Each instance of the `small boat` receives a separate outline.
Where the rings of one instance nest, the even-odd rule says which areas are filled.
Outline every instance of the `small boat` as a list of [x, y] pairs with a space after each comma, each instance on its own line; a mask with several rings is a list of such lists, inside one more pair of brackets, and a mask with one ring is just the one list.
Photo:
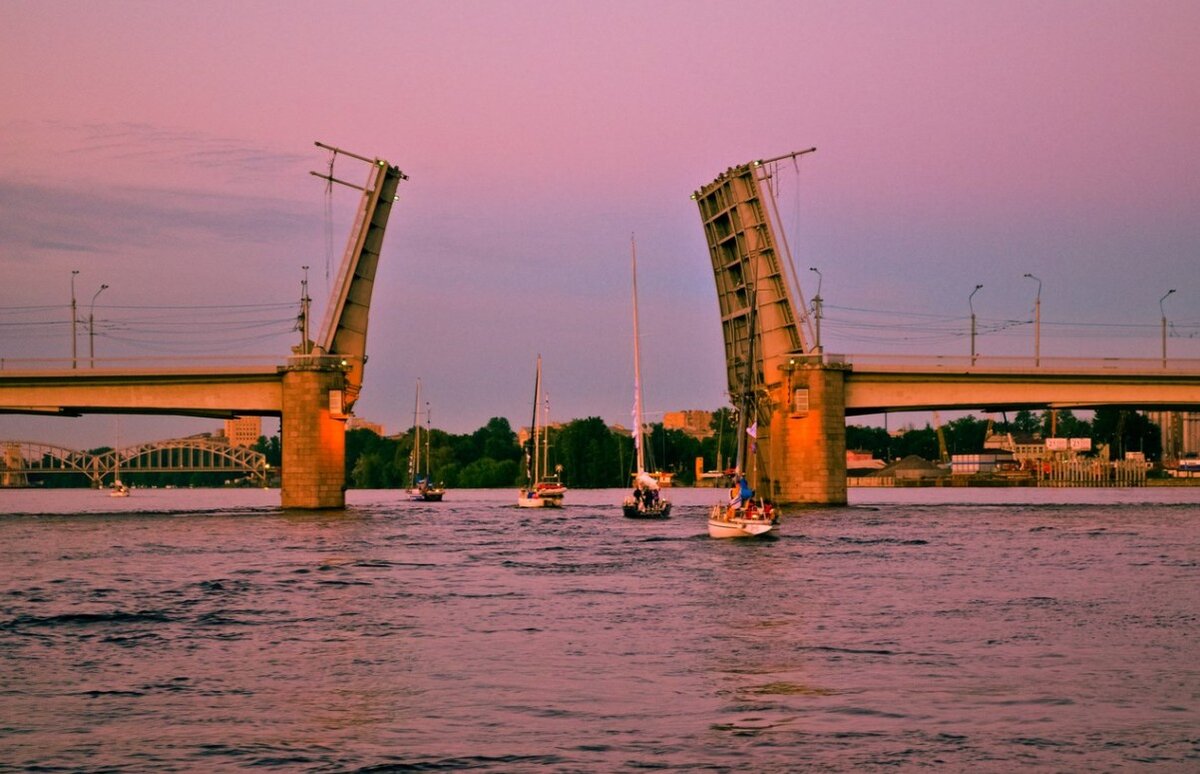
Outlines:
[[547, 474], [549, 445], [548, 428], [540, 427], [538, 419], [541, 400], [541, 359], [540, 354], [537, 358], [531, 432], [525, 458], [526, 464], [525, 485], [519, 489], [517, 507], [528, 508], [562, 507], [566, 488], [561, 482], [561, 466], [556, 466], [556, 472], [552, 475]]
[[[120, 478], [120, 448], [114, 448], [114, 480], [109, 492], [109, 497], [130, 497], [130, 488], [122, 482]], [[119, 418], [115, 425], [116, 442], [119, 447]]]
[[411, 485], [407, 491], [410, 501], [441, 502], [445, 492], [444, 487], [433, 485], [430, 473], [430, 411], [426, 411], [425, 455], [424, 453], [425, 470], [421, 470], [422, 455], [421, 440], [421, 430], [419, 420], [420, 390], [420, 379], [416, 384], [416, 393], [413, 416], [414, 438], [409, 463], [409, 474]]
[[643, 400], [641, 384], [639, 332], [637, 294], [636, 243], [631, 238], [633, 278], [634, 398], [634, 426], [633, 438], [636, 451], [636, 468], [632, 493], [624, 498], [622, 508], [625, 518], [665, 519], [670, 517], [671, 502], [660, 495], [660, 476], [647, 471], [645, 462], [646, 436], [643, 415]]

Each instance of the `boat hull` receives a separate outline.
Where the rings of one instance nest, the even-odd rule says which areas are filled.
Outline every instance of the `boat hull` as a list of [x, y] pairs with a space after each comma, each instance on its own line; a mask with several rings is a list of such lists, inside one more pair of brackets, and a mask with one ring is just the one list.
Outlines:
[[436, 502], [441, 502], [444, 494], [444, 490], [433, 490], [411, 489], [408, 491], [409, 499], [413, 501]]
[[523, 508], [561, 508], [563, 505], [563, 495], [554, 493], [546, 494], [541, 491], [531, 494], [524, 490], [520, 490], [518, 497], [517, 506]]
[[756, 515], [748, 516], [736, 511], [731, 516], [728, 509], [718, 505], [713, 508], [707, 523], [709, 535], [713, 538], [734, 538], [755, 537], [765, 535], [773, 531], [778, 525], [777, 518]]
[[624, 516], [628, 518], [639, 519], [666, 519], [670, 517], [671, 505], [670, 501], [662, 501], [649, 507], [641, 506], [634, 502], [632, 498], [627, 498], [622, 506]]

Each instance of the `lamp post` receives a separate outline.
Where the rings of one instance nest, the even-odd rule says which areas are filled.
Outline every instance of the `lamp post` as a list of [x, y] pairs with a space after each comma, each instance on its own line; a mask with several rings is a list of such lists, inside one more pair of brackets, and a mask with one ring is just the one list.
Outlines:
[[99, 289], [93, 296], [89, 310], [89, 357], [90, 367], [94, 369], [94, 306], [96, 299], [102, 291], [110, 287], [106, 284], [102, 284]]
[[1036, 276], [1026, 272], [1023, 276], [1037, 281], [1038, 285], [1037, 294], [1035, 300], [1035, 367], [1040, 365], [1040, 294], [1042, 286], [1042, 281]]
[[71, 275], [71, 319], [72, 333], [72, 369], [77, 368], [77, 338], [76, 334], [77, 326], [77, 309], [75, 291], [75, 277], [80, 273], [79, 270], [72, 270]]
[[1161, 345], [1162, 365], [1165, 370], [1167, 364], [1167, 320], [1163, 303], [1167, 297], [1176, 292], [1176, 289], [1170, 289], [1159, 300], [1161, 316]]
[[973, 366], [976, 362], [976, 316], [973, 307], [973, 296], [984, 286], [978, 283], [968, 297], [970, 312], [970, 343], [971, 365]]
[[815, 321], [815, 349], [818, 354], [823, 353], [821, 342], [821, 328], [822, 306], [821, 288], [823, 281], [823, 277], [820, 271], [814, 267], [810, 267], [810, 270], [818, 275], [818, 288], [816, 294], [813, 299], [813, 306]]

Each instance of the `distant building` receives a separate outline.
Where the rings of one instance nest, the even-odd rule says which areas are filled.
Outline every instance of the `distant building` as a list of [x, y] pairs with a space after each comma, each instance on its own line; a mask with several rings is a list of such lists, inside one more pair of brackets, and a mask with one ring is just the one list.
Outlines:
[[355, 416], [352, 416], [347, 420], [346, 431], [359, 429], [368, 430], [383, 438], [384, 435], [384, 428], [382, 424], [371, 422]]
[[1200, 412], [1147, 412], [1147, 417], [1161, 428], [1162, 452], [1164, 460], [1177, 460], [1188, 457], [1200, 455]]
[[[518, 445], [523, 448], [528, 442], [533, 430], [529, 427], [520, 427], [517, 432]], [[541, 431], [549, 430], [555, 432], [559, 431], [565, 426], [561, 423], [550, 423], [549, 425], [540, 427]]]
[[252, 447], [262, 435], [262, 419], [258, 416], [242, 416], [230, 420], [226, 420], [224, 424], [224, 435], [230, 445], [244, 447]]
[[846, 466], [848, 475], [857, 476], [865, 475], [871, 472], [882, 469], [888, 465], [884, 460], [876, 459], [870, 451], [854, 450], [847, 449], [846, 454]]
[[703, 439], [714, 435], [711, 425], [713, 412], [701, 410], [682, 410], [684, 411], [664, 412], [662, 425], [664, 429], [679, 430], [692, 437], [699, 439]]

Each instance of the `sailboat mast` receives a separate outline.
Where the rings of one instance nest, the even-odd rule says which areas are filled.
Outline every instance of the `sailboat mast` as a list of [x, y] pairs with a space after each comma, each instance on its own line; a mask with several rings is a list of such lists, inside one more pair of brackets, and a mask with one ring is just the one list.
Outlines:
[[549, 438], [549, 400], [548, 395], [544, 400], [543, 420], [541, 425], [542, 443], [541, 463], [540, 480], [548, 480]]
[[[749, 292], [750, 308], [747, 317], [747, 344], [746, 367], [741, 386], [741, 393], [738, 397], [739, 418], [738, 423], [736, 470], [742, 475], [746, 475], [748, 423], [755, 424], [757, 420], [754, 397], [755, 383], [755, 328], [757, 308], [757, 265]], [[752, 421], [750, 416], [753, 410], [754, 416]]]
[[640, 340], [637, 289], [637, 277], [636, 244], [635, 238], [631, 235], [631, 251], [633, 280], [632, 287], [633, 332], [634, 348], [634, 379], [635, 383], [634, 406], [635, 436], [637, 471], [638, 476], [645, 472], [643, 400], [640, 371]]
[[527, 477], [531, 488], [536, 483], [535, 478], [538, 474], [539, 446], [538, 416], [540, 399], [541, 381], [541, 358], [539, 353], [536, 362], [535, 385], [531, 426], [531, 450], [529, 459], [527, 463]]
[[425, 478], [427, 486], [432, 486], [431, 473], [431, 409], [428, 402], [426, 402], [426, 419], [425, 452], [424, 458], [425, 468]]
[[415, 484], [420, 470], [420, 437], [419, 414], [420, 388], [420, 379], [416, 379], [416, 392], [414, 400], [413, 425], [414, 429], [414, 436], [413, 447], [410, 457], [410, 478], [413, 484]]

